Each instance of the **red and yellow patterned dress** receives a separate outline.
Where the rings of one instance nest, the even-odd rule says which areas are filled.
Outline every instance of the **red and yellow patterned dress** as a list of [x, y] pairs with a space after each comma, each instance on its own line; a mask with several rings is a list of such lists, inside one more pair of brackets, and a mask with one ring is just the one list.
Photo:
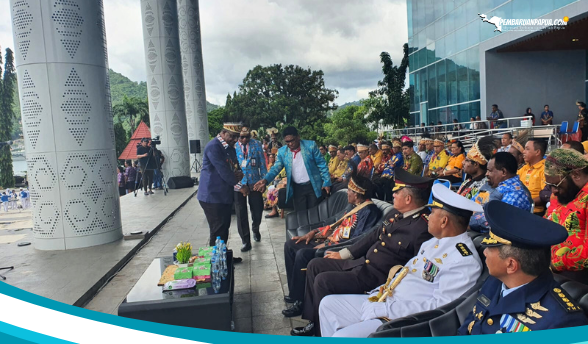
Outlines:
[[550, 201], [551, 203], [546, 213], [545, 218], [564, 226], [568, 232], [569, 237], [563, 243], [553, 246], [551, 250], [552, 267], [559, 271], [579, 271], [588, 268], [588, 249], [587, 245], [588, 239], [587, 214], [588, 210], [588, 183], [581, 190], [573, 201], [566, 205], [562, 205], [557, 201], [557, 197], [552, 196]]

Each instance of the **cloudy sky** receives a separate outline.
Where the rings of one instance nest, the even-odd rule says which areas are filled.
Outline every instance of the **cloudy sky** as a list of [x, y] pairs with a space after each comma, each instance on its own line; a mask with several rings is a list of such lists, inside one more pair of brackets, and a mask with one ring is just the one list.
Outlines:
[[[340, 93], [336, 103], [341, 104], [367, 97], [367, 93], [375, 88], [377, 81], [382, 78], [379, 54], [383, 51], [389, 51], [395, 64], [399, 62], [402, 52], [402, 46], [407, 40], [406, 0], [200, 0], [200, 13], [202, 32], [205, 75], [208, 101], [223, 105], [227, 94], [235, 91], [248, 71], [256, 65], [294, 64], [324, 71], [327, 87], [337, 89]], [[140, 0], [104, 0], [109, 60], [110, 67], [136, 81], [145, 81], [145, 70], [140, 7]], [[0, 0], [0, 46], [13, 48], [9, 0]]]

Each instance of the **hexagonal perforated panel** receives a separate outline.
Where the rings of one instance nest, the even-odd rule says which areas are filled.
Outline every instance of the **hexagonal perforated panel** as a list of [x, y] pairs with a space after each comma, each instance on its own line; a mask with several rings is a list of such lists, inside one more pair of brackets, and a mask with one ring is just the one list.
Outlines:
[[44, 249], [59, 249], [101, 244], [122, 236], [120, 209], [116, 179], [116, 162], [108, 70], [102, 0], [11, 0], [11, 11], [13, 22], [22, 117], [26, 143], [28, 174], [33, 212], [33, 232], [36, 239], [34, 243]]

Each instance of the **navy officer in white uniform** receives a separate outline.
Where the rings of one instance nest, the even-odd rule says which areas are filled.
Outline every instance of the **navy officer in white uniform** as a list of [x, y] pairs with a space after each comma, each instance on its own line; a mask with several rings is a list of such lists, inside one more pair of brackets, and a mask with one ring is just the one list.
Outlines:
[[453, 192], [441, 184], [437, 184], [432, 187], [433, 201], [430, 205], [432, 212], [429, 217], [428, 230], [434, 237], [422, 244], [419, 254], [408, 262], [404, 267], [398, 266], [391, 269], [387, 283], [371, 291], [369, 295], [329, 295], [322, 300], [319, 309], [320, 326], [323, 337], [366, 337], [387, 321], [412, 314], [437, 308], [455, 300], [473, 286], [482, 273], [482, 263], [473, 243], [466, 231], [472, 213], [483, 211], [481, 206]]

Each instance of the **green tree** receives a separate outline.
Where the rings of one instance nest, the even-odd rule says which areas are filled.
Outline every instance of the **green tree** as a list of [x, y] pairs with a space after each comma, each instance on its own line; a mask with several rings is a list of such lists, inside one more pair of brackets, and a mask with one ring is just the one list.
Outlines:
[[334, 112], [330, 119], [332, 123], [327, 123], [325, 126], [327, 136], [325, 141], [323, 143], [342, 145], [347, 145], [351, 143], [369, 143], [376, 139], [377, 133], [373, 132], [368, 129], [366, 116], [368, 112], [368, 108], [365, 106], [350, 105], [340, 110]]
[[114, 124], [115, 143], [115, 147], [117, 159], [120, 156], [126, 147], [128, 143], [130, 138], [128, 133], [123, 126], [120, 122]]
[[226, 108], [221, 106], [213, 110], [208, 113], [208, 120], [209, 132], [211, 136], [211, 139], [217, 135], [221, 131], [223, 127], [223, 123], [227, 117]]
[[133, 133], [141, 120], [149, 124], [149, 107], [146, 99], [142, 99], [135, 97], [127, 97], [126, 94], [123, 98], [122, 103], [118, 104], [113, 107], [114, 123], [120, 123], [130, 130], [131, 134]]
[[403, 126], [409, 117], [409, 92], [405, 88], [406, 73], [408, 66], [408, 44], [405, 43], [403, 47], [404, 55], [399, 67], [394, 65], [388, 52], [383, 52], [379, 55], [383, 65], [382, 69], [384, 76], [383, 80], [378, 81], [378, 89], [369, 93], [369, 99], [364, 103], [371, 109], [367, 120], [375, 126], [379, 123], [387, 125]]
[[[5, 58], [4, 73], [0, 87], [2, 90], [0, 93], [0, 141], [6, 141], [11, 140], [13, 125], [14, 113], [13, 108], [14, 88], [16, 84], [16, 79], [14, 63], [14, 56], [12, 50], [7, 47]], [[7, 145], [0, 149], [0, 185], [5, 188], [8, 187], [14, 187], [14, 178], [11, 152], [10, 147]], [[0, 62], [1, 65], [1, 57]]]
[[248, 72], [237, 92], [227, 98], [226, 108], [227, 114], [227, 120], [237, 121], [246, 120], [252, 128], [267, 127], [275, 127], [279, 122], [297, 127], [305, 139], [319, 140], [324, 133], [322, 127], [329, 111], [335, 110], [337, 106], [333, 103], [338, 94], [338, 91], [326, 88], [324, 81], [324, 74], [321, 70], [315, 71], [292, 65], [284, 66], [278, 64], [265, 67], [257, 66]]

